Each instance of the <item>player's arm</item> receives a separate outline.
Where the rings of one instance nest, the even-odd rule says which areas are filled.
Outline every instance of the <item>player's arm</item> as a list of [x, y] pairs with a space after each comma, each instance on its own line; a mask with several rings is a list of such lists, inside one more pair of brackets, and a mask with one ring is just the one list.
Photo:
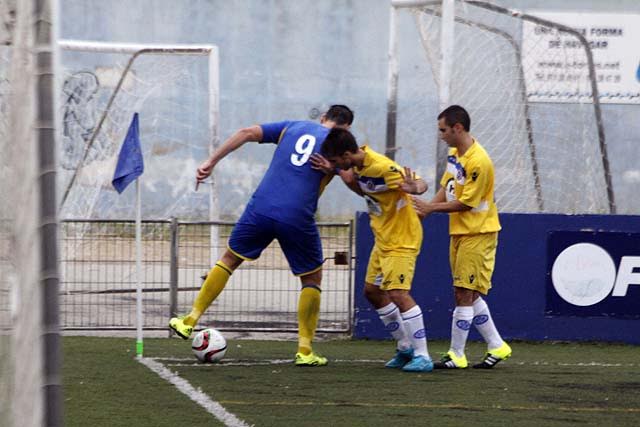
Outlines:
[[199, 183], [206, 179], [211, 173], [217, 163], [229, 154], [247, 142], [258, 142], [262, 140], [263, 134], [262, 126], [257, 125], [239, 129], [226, 140], [223, 144], [219, 146], [209, 158], [198, 167], [196, 174], [196, 180]]
[[440, 187], [438, 191], [435, 196], [434, 196], [430, 202], [431, 203], [438, 203], [445, 202], [446, 200], [446, 196], [445, 189], [444, 187]]
[[457, 200], [448, 201], [442, 202], [428, 202], [422, 199], [414, 198], [414, 206], [419, 213], [423, 213], [425, 216], [429, 214], [434, 212], [449, 213], [456, 212], [467, 211], [473, 208]]
[[358, 183], [357, 174], [351, 169], [346, 170], [339, 170], [339, 174], [341, 178], [345, 184], [350, 190], [359, 195], [363, 196], [364, 194], [360, 187]]
[[442, 186], [431, 201], [427, 201], [416, 197], [412, 197], [412, 202], [414, 207], [420, 218], [423, 218], [434, 212], [441, 212], [446, 213], [467, 211], [473, 208], [457, 200], [446, 201], [445, 189]]

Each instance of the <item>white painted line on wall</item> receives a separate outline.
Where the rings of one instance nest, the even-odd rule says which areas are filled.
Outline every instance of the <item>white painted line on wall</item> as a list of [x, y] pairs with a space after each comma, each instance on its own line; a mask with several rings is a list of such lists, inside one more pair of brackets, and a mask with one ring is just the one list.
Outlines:
[[228, 427], [250, 427], [250, 425], [239, 419], [233, 414], [229, 412], [220, 404], [201, 391], [196, 389], [186, 380], [172, 372], [159, 362], [150, 358], [136, 358], [141, 363], [157, 374], [163, 379], [171, 383], [181, 392], [202, 407], [208, 412], [214, 416]]

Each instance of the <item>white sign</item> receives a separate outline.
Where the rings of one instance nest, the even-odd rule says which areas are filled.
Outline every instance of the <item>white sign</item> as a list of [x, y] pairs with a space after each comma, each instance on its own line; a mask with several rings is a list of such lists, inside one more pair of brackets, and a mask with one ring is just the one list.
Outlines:
[[565, 301], [578, 306], [588, 306], [600, 302], [609, 295], [614, 284], [616, 273], [615, 265], [608, 252], [597, 245], [589, 243], [580, 243], [568, 247], [559, 254], [552, 267], [552, 282], [556, 291]]
[[[640, 14], [613, 14], [566, 12], [541, 12], [533, 11], [528, 14], [573, 28], [585, 37], [592, 51], [600, 103], [617, 103], [640, 104]], [[592, 93], [585, 50], [577, 37], [548, 27], [525, 21], [523, 27], [522, 61], [529, 100], [536, 102], [572, 102], [589, 101]]]
[[640, 285], [640, 273], [635, 272], [640, 268], [640, 256], [623, 256], [616, 275], [616, 267], [613, 260], [607, 251], [598, 245], [590, 243], [579, 243], [568, 247], [561, 252], [554, 261], [551, 274], [554, 288], [560, 297], [569, 303], [578, 306], [588, 306], [593, 305], [603, 300], [611, 294], [614, 297], [626, 297], [629, 285]]

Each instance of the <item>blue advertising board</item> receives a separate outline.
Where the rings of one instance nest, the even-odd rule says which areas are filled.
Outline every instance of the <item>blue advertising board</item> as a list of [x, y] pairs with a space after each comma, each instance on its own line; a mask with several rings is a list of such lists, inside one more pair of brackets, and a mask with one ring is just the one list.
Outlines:
[[[635, 257], [639, 256], [640, 216], [613, 215], [500, 214], [502, 229], [500, 233], [492, 288], [486, 299], [497, 327], [504, 339], [545, 340], [592, 340], [640, 344], [640, 285], [640, 266], [635, 266]], [[448, 216], [443, 214], [434, 214], [423, 220], [424, 236], [422, 249], [417, 261], [411, 294], [423, 310], [428, 339], [449, 339], [454, 303], [448, 257], [449, 251]], [[357, 338], [390, 339], [376, 312], [363, 295], [363, 284], [369, 255], [374, 242], [367, 214], [363, 212], [356, 215], [355, 323], [353, 335]], [[557, 260], [566, 249], [580, 243], [598, 246], [609, 255], [612, 263], [602, 264], [598, 259], [571, 255], [557, 265]], [[612, 269], [602, 275], [603, 285], [588, 280], [587, 271], [599, 271], [602, 266], [615, 265], [615, 280], [611, 289]], [[572, 282], [582, 282], [591, 287], [587, 291], [572, 288]], [[555, 264], [560, 292], [551, 283]], [[473, 327], [469, 339], [482, 339]], [[566, 296], [573, 293], [579, 296]]]

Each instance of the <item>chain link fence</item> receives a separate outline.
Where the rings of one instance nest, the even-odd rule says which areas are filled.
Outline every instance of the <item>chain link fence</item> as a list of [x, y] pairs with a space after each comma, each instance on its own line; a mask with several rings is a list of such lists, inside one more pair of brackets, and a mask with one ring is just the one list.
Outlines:
[[[61, 263], [62, 279], [60, 300], [61, 326], [64, 330], [130, 330], [136, 327], [136, 289], [135, 222], [124, 220], [65, 220], [61, 227]], [[223, 252], [234, 224], [230, 222], [187, 222], [174, 220], [142, 220], [142, 266], [141, 283], [143, 298], [144, 328], [148, 330], [166, 329], [171, 315], [188, 312], [207, 272]], [[256, 261], [246, 262], [234, 272], [224, 291], [201, 318], [199, 327], [213, 326], [222, 330], [247, 331], [297, 331], [297, 304], [301, 282], [291, 272], [278, 244], [275, 240]], [[319, 332], [351, 332], [353, 308], [353, 227], [351, 223], [318, 223], [325, 255]]]

